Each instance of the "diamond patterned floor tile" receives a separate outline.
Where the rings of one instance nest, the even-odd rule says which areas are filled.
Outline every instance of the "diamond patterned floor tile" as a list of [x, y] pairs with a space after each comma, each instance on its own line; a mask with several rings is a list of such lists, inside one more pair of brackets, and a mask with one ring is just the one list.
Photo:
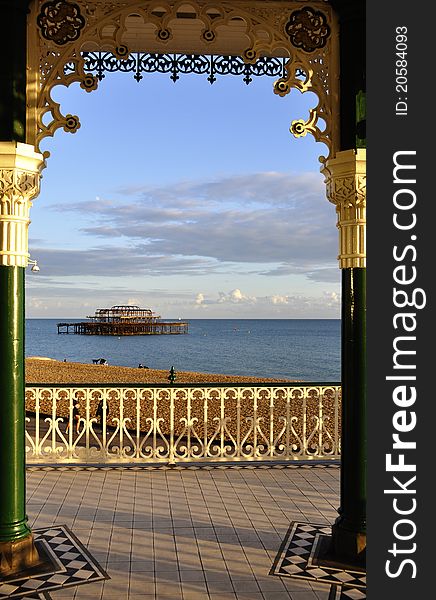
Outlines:
[[[51, 572], [24, 578], [18, 579], [8, 583], [0, 584], [0, 600], [7, 598], [20, 598], [27, 600], [33, 599], [38, 600], [50, 600], [50, 591], [73, 587], [81, 584], [107, 580], [109, 576], [70, 530], [64, 525], [55, 528], [41, 528], [33, 530], [35, 541], [44, 543], [48, 547], [49, 553], [55, 557], [55, 563]], [[64, 552], [66, 542], [73, 551]]]
[[321, 536], [329, 536], [332, 532], [328, 526], [294, 522], [290, 526], [269, 574], [272, 575], [322, 583], [330, 586], [329, 600], [366, 600], [366, 576], [363, 570], [350, 570], [328, 566], [317, 561], [316, 553]]

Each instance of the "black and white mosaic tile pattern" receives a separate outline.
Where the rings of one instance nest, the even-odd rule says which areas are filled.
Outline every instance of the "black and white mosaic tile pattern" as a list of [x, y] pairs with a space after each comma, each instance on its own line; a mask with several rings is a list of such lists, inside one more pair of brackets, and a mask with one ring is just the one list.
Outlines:
[[35, 541], [44, 545], [45, 550], [50, 556], [53, 563], [53, 568], [50, 572], [0, 583], [0, 600], [7, 598], [36, 599], [45, 600], [50, 599], [50, 591], [108, 579], [108, 575], [76, 537], [65, 525], [47, 528], [33, 529]]
[[188, 470], [192, 471], [201, 470], [225, 470], [230, 469], [237, 470], [244, 469], [248, 470], [293, 469], [311, 469], [315, 468], [334, 469], [339, 469], [341, 464], [337, 461], [320, 462], [314, 461], [307, 463], [298, 461], [294, 463], [269, 463], [263, 462], [255, 464], [253, 463], [225, 463], [203, 464], [179, 463], [172, 465], [164, 463], [140, 465], [134, 465], [128, 464], [122, 465], [112, 464], [90, 465], [72, 464], [36, 465], [28, 464], [26, 468], [28, 472], [45, 471], [125, 471], [152, 471], [159, 470], [164, 471], [168, 470], [179, 471]]
[[355, 571], [323, 565], [317, 559], [317, 553], [321, 536], [331, 536], [331, 526], [307, 523], [292, 522], [269, 574], [283, 577], [291, 577], [308, 581], [315, 581], [319, 583], [325, 583], [331, 586], [329, 600], [366, 600], [366, 571]]
[[366, 591], [361, 589], [355, 588], [349, 588], [345, 586], [340, 586], [332, 585], [328, 600], [366, 600]]

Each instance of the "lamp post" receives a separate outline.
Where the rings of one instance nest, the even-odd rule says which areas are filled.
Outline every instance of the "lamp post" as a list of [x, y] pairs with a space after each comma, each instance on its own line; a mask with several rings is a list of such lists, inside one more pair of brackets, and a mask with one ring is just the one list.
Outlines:
[[170, 385], [171, 385], [175, 382], [176, 378], [176, 374], [174, 366], [172, 366], [169, 372], [168, 380], [169, 380]]
[[31, 270], [33, 272], [38, 272], [40, 271], [40, 267], [38, 265], [37, 260], [29, 259], [28, 260], [28, 265], [32, 265]]

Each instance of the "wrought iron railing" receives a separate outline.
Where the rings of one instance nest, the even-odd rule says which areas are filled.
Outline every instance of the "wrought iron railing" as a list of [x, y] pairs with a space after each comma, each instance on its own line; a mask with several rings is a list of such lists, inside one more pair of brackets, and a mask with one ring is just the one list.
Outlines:
[[227, 384], [202, 384], [144, 385], [136, 384], [86, 385], [76, 384], [64, 385], [42, 384], [26, 386], [26, 454], [28, 463], [151, 463], [257, 461], [278, 461], [336, 459], [340, 458], [340, 385], [335, 383], [267, 384], [239, 384], [231, 385]]

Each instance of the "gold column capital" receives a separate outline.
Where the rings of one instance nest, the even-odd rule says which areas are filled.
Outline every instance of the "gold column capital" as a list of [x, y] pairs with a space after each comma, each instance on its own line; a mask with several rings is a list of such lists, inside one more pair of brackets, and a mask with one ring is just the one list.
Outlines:
[[366, 267], [366, 149], [353, 149], [338, 152], [324, 164], [322, 172], [325, 176], [327, 199], [335, 205], [338, 217], [337, 226], [339, 230], [339, 253], [338, 258], [340, 268]]
[[39, 194], [41, 171], [44, 165], [44, 159], [43, 155], [35, 151], [34, 146], [14, 141], [0, 142], [0, 266], [15, 266], [26, 267], [28, 263], [28, 228], [30, 221], [29, 214], [33, 199]]

